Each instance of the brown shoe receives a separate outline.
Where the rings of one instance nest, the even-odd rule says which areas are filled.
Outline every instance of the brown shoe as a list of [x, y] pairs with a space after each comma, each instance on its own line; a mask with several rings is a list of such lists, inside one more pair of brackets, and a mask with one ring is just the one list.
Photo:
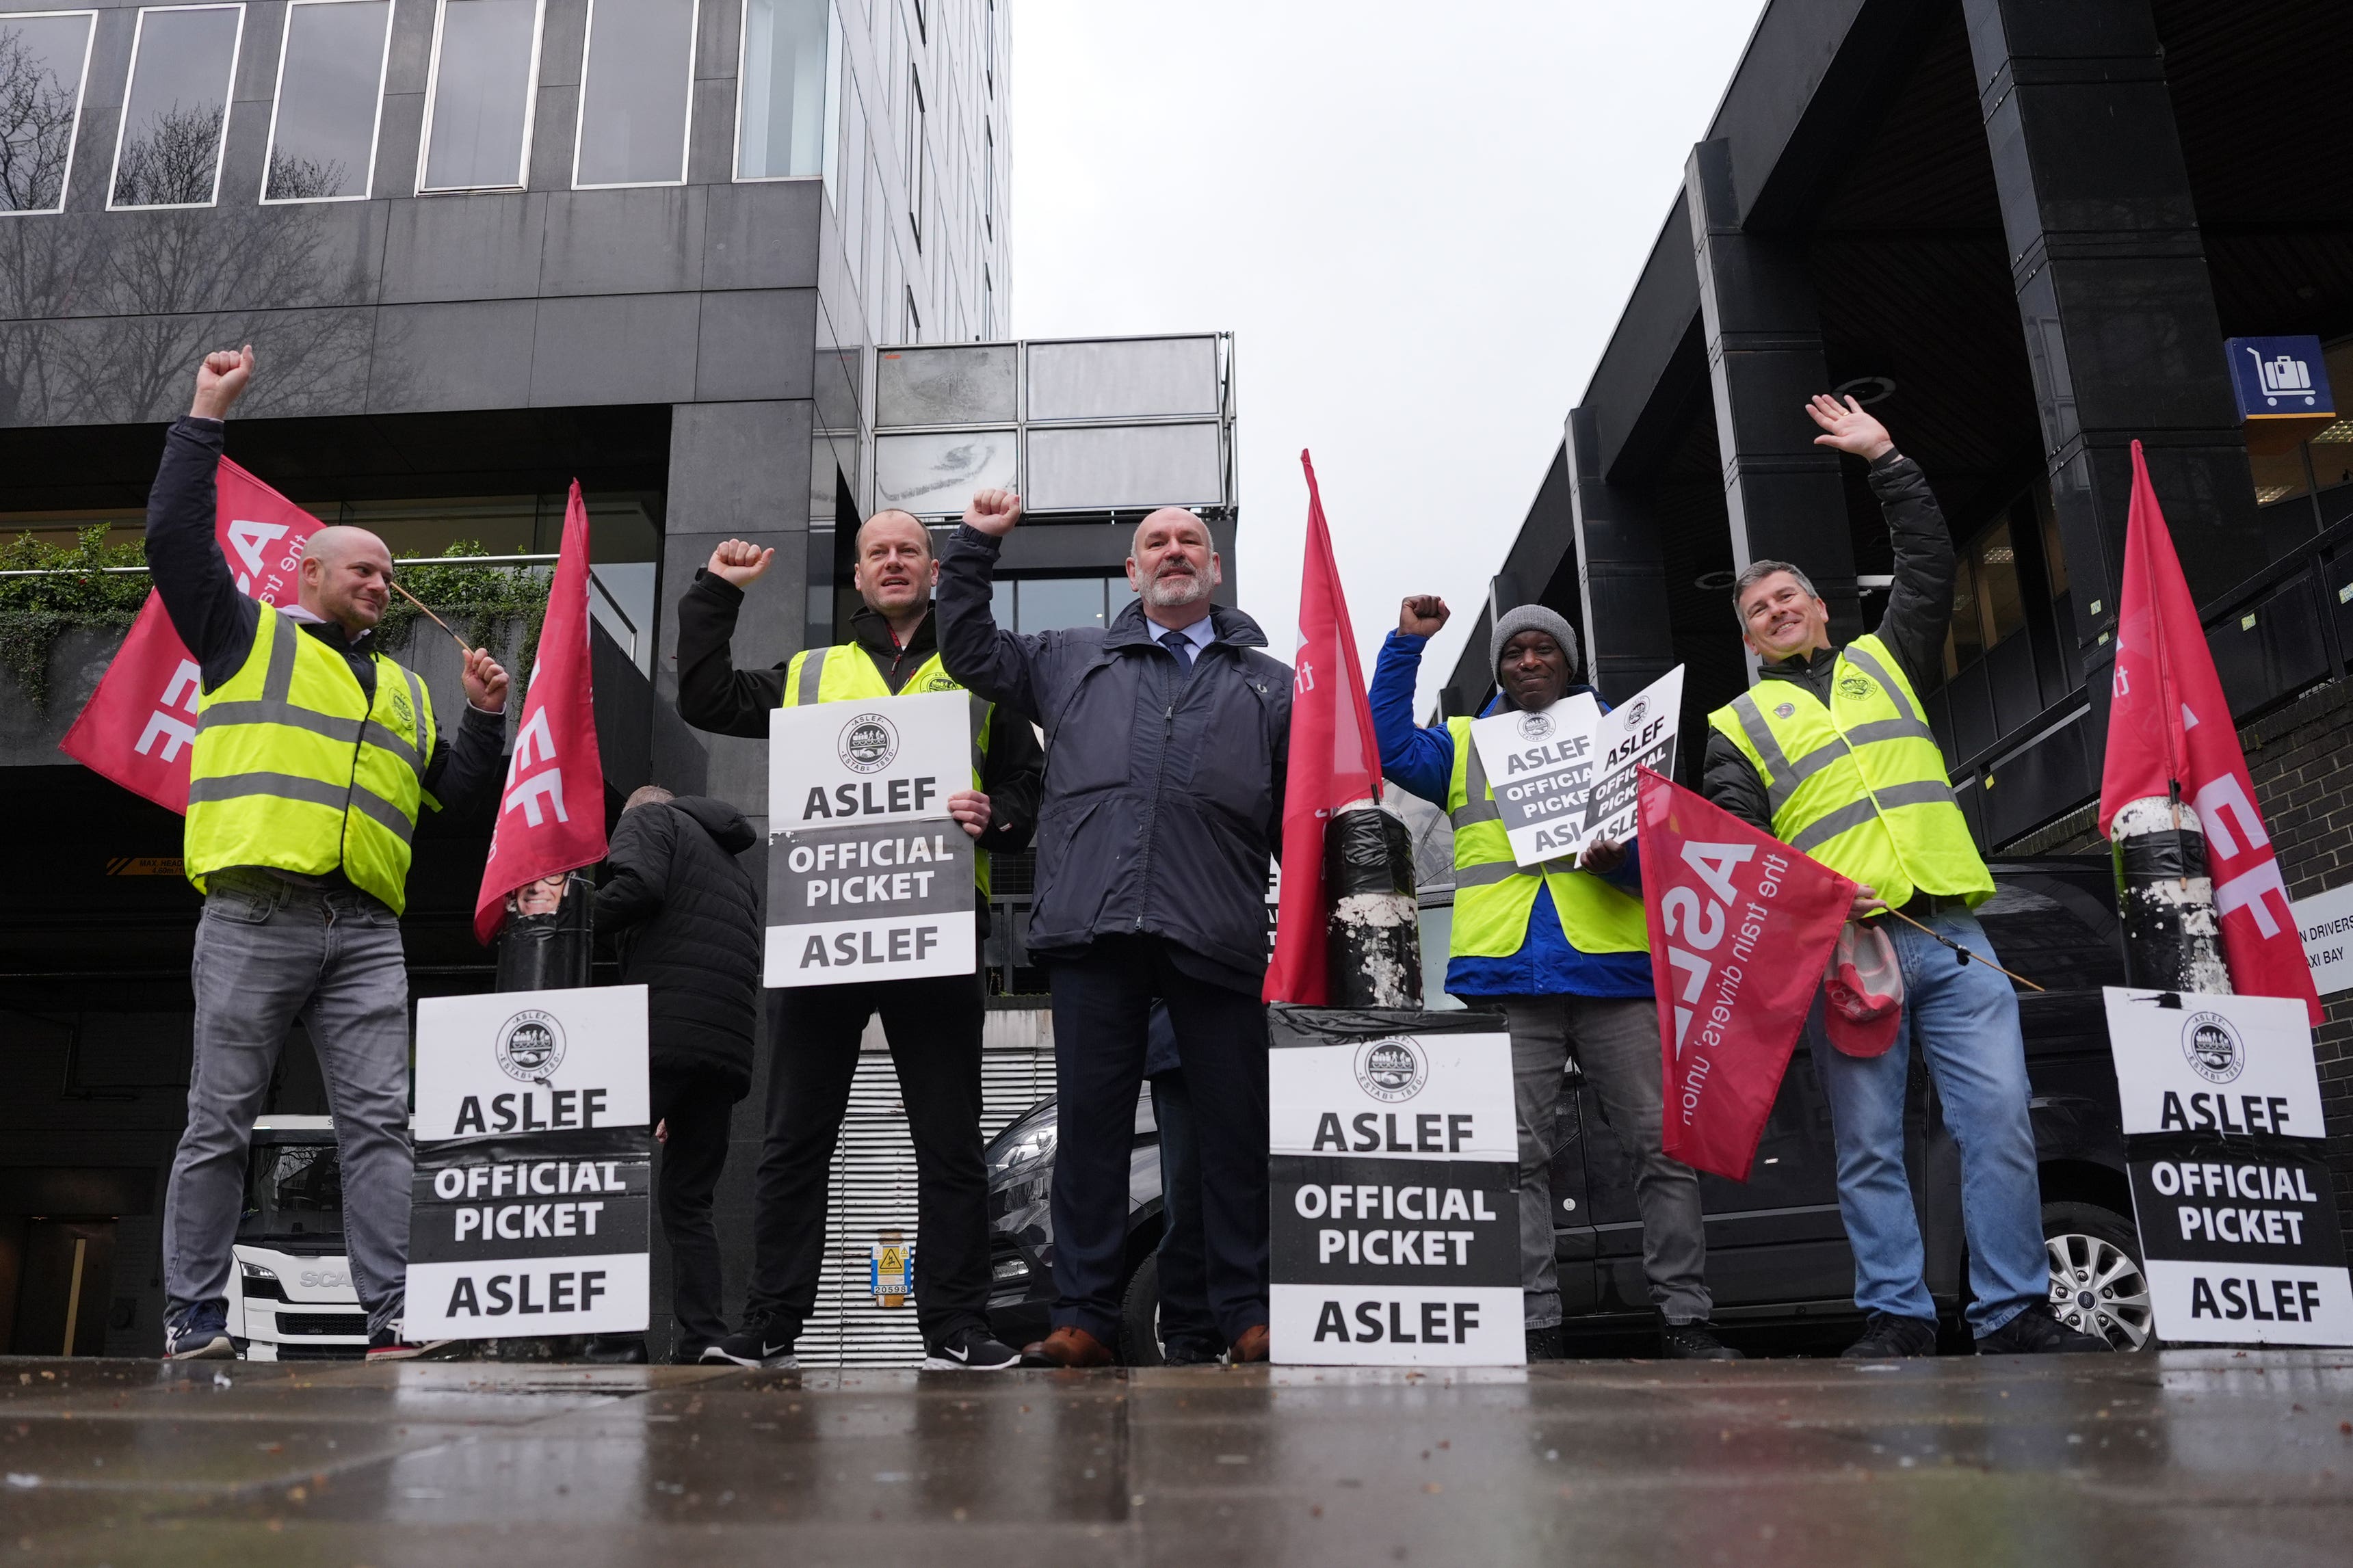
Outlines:
[[1271, 1338], [1269, 1328], [1262, 1323], [1246, 1328], [1231, 1345], [1230, 1359], [1233, 1364], [1267, 1362], [1270, 1358]]
[[1074, 1326], [1055, 1328], [1043, 1341], [1024, 1349], [1024, 1358], [1035, 1357], [1053, 1365], [1071, 1369], [1104, 1367], [1114, 1364], [1115, 1358], [1112, 1351], [1086, 1331]]

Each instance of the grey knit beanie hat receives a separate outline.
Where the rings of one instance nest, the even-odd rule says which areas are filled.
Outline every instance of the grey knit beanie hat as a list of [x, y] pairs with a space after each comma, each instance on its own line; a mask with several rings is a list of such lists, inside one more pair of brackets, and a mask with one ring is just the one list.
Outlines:
[[1526, 604], [1504, 612], [1498, 619], [1491, 638], [1490, 674], [1498, 670], [1505, 647], [1513, 637], [1524, 631], [1539, 631], [1553, 637], [1567, 657], [1568, 679], [1574, 684], [1581, 679], [1581, 655], [1577, 636], [1574, 628], [1557, 613], [1539, 604]]

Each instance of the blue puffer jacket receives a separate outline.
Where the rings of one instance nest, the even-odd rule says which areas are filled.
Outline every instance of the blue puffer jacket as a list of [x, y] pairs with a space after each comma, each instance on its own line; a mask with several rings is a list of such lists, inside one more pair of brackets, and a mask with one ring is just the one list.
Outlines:
[[935, 602], [941, 650], [948, 671], [969, 689], [1037, 721], [1044, 730], [1046, 762], [1036, 837], [1037, 873], [1028, 945], [1050, 958], [1078, 953], [1102, 935], [1155, 934], [1207, 960], [1229, 984], [1256, 990], [1268, 964], [1267, 878], [1281, 830], [1293, 688], [1291, 668], [1260, 651], [1267, 639], [1250, 616], [1223, 606], [1212, 611], [1213, 640], [1187, 673], [1155, 638], [1138, 603], [1130, 603], [1107, 628], [1082, 627], [1018, 636], [994, 625], [990, 584], [999, 542], [960, 525], [942, 549]]

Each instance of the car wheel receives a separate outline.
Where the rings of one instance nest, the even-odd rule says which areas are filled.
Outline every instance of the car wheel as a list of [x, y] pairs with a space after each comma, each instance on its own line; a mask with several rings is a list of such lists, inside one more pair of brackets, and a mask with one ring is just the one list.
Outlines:
[[1130, 1366], [1158, 1366], [1166, 1363], [1159, 1336], [1160, 1302], [1156, 1253], [1147, 1255], [1130, 1279], [1124, 1297], [1117, 1349], [1122, 1363]]
[[2061, 1202], [2042, 1206], [2051, 1272], [2050, 1303], [2056, 1317], [2072, 1328], [2104, 1338], [2119, 1352], [2155, 1348], [2150, 1288], [2142, 1262], [2138, 1239], [2132, 1222], [2106, 1208], [2084, 1203]]

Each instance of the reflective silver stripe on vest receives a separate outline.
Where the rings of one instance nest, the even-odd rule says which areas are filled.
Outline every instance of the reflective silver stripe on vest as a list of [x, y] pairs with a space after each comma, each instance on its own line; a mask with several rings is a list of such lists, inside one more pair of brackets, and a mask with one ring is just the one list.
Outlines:
[[1505, 881], [1515, 876], [1563, 875], [1574, 869], [1574, 862], [1565, 858], [1546, 862], [1538, 867], [1523, 867], [1510, 860], [1459, 866], [1455, 868], [1455, 884], [1457, 888], [1493, 886]]
[[[366, 721], [334, 717], [280, 700], [262, 700], [211, 703], [199, 717], [198, 731], [216, 726], [269, 723], [298, 729], [351, 747], [358, 742]], [[398, 744], [397, 740], [379, 726], [372, 726]]]
[[1483, 765], [1475, 744], [1466, 733], [1462, 743], [1468, 748], [1465, 779], [1465, 804], [1449, 813], [1451, 823], [1456, 830], [1481, 822], [1500, 821], [1500, 806], [1489, 795]]
[[[1766, 767], [1769, 808], [1775, 816], [1794, 792], [1799, 779], [1766, 719], [1752, 691], [1741, 693], [1730, 705], [1746, 736]], [[1806, 758], [1810, 765], [1823, 754], [1819, 751]]]
[[269, 661], [265, 675], [262, 696], [264, 700], [284, 700], [290, 697], [298, 649], [296, 639], [301, 636], [298, 624], [281, 612], [272, 610], [279, 617], [273, 637]]
[[294, 800], [321, 805], [342, 813], [347, 806], [361, 812], [394, 834], [406, 846], [413, 834], [413, 824], [396, 806], [364, 789], [343, 786], [281, 773], [256, 771], [221, 777], [191, 780], [189, 798], [191, 805], [258, 796]]
[[386, 668], [398, 673], [407, 681], [412, 700], [413, 742], [372, 718], [368, 723], [368, 739], [377, 746], [396, 755], [421, 777], [427, 765], [425, 696], [420, 679], [411, 671], [387, 659], [376, 661], [381, 680]]
[[803, 660], [799, 679], [798, 706], [816, 705], [819, 700], [818, 695], [828, 648], [820, 647], [807, 651]]
[[1874, 797], [1883, 810], [1915, 805], [1945, 804], [1957, 807], [1957, 803], [1948, 784], [1940, 780], [1930, 779], [1903, 783], [1885, 786], [1874, 792]]
[[1838, 835], [1873, 821], [1879, 816], [1879, 805], [1867, 796], [1827, 814], [1810, 824], [1788, 841], [1792, 847], [1801, 852], [1808, 852]]
[[1874, 721], [1857, 725], [1843, 732], [1851, 744], [1863, 744], [1905, 739], [1918, 739], [1935, 742], [1934, 732], [1926, 726], [1915, 720], [1899, 717], [1895, 719]]

